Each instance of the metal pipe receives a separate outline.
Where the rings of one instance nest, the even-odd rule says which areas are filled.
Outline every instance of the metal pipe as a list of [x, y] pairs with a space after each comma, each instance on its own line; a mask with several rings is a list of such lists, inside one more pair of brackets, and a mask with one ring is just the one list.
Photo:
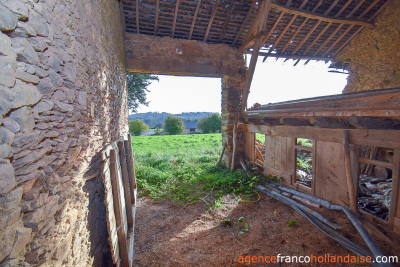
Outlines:
[[[320, 199], [320, 198], [303, 193], [286, 187], [274, 182], [270, 182], [273, 186], [283, 191], [288, 192], [294, 195], [300, 196], [311, 201], [321, 205], [328, 209], [335, 210], [342, 210], [357, 230], [373, 254], [375, 258], [384, 256], [383, 252], [380, 249], [372, 239], [364, 228], [361, 223], [352, 211], [344, 207], [337, 205], [332, 204], [328, 201]], [[389, 263], [380, 263], [379, 266], [393, 266]]]

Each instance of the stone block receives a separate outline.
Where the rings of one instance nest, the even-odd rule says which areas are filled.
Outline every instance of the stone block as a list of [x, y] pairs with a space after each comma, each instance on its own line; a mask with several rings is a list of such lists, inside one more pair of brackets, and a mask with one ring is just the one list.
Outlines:
[[10, 31], [15, 29], [17, 25], [18, 19], [18, 17], [7, 8], [1, 4], [0, 5], [0, 31]]
[[15, 134], [19, 132], [20, 131], [20, 127], [18, 123], [16, 121], [9, 117], [6, 117], [3, 122], [3, 126]]
[[40, 80], [38, 76], [33, 75], [21, 70], [17, 69], [15, 73], [16, 78], [17, 78], [25, 82], [29, 83], [38, 84]]
[[29, 26], [33, 29], [34, 29], [37, 34], [37, 35], [45, 37], [49, 36], [49, 26], [47, 20], [40, 14], [36, 11], [35, 10], [31, 10], [29, 13], [29, 21], [27, 22]]
[[30, 45], [33, 47], [36, 52], [41, 52], [45, 51], [48, 47], [48, 45], [46, 41], [46, 38], [37, 36], [35, 37], [30, 37], [28, 40]]
[[40, 193], [43, 188], [43, 186], [38, 184], [36, 184], [26, 193], [24, 193], [23, 198], [24, 200], [29, 201], [36, 199], [37, 197]]
[[3, 85], [7, 87], [11, 87], [14, 86], [15, 82], [15, 73], [17, 66], [17, 64], [16, 59], [10, 56], [0, 56], [0, 85]]
[[40, 131], [36, 130], [34, 130], [29, 132], [23, 133], [19, 133], [15, 135], [15, 138], [13, 143], [13, 147], [17, 147], [19, 148], [24, 146], [30, 143], [39, 143], [42, 139], [43, 141], [44, 136], [40, 134]]
[[15, 169], [16, 170], [17, 170], [24, 166], [28, 164], [32, 164], [36, 162], [42, 158], [45, 155], [53, 149], [49, 146], [46, 146], [41, 149], [37, 150], [32, 150], [31, 153], [17, 160], [13, 161], [13, 165]]
[[15, 134], [11, 132], [11, 131], [6, 128], [2, 126], [0, 126], [0, 144], [6, 144], [11, 146], [15, 138]]
[[[1, 262], [11, 253], [13, 246], [13, 242], [9, 240], [14, 240], [16, 230], [15, 228], [17, 227], [10, 226], [8, 227], [0, 230], [0, 240], [9, 241], [7, 242], [0, 242], [0, 262]], [[1, 13], [1, 9], [0, 11]]]
[[58, 111], [62, 113], [69, 113], [73, 111], [73, 107], [72, 105], [63, 103], [59, 101], [54, 101], [54, 108], [52, 108], [56, 111]]
[[29, 9], [30, 5], [28, 4], [26, 0], [22, 0], [20, 1], [3, 1], [2, 4], [15, 14], [19, 20], [24, 20], [28, 19]]
[[0, 197], [0, 212], [10, 210], [16, 208], [19, 204], [21, 200], [23, 191], [22, 187], [17, 187], [17, 188], [10, 192]]
[[34, 49], [29, 43], [27, 39], [28, 38], [23, 38], [19, 37], [17, 38], [13, 38], [12, 41], [12, 47], [17, 54], [17, 57], [18, 61], [28, 63], [34, 65], [40, 65], [40, 63], [39, 58], [37, 53]]
[[87, 104], [86, 100], [87, 98], [87, 93], [85, 92], [79, 92], [78, 97], [78, 102], [81, 106], [82, 105], [86, 106]]
[[48, 58], [47, 65], [48, 66], [55, 71], [58, 72], [61, 70], [61, 65], [63, 65], [63, 61], [55, 54], [50, 52], [50, 54]]
[[52, 110], [54, 106], [54, 102], [53, 102], [49, 100], [43, 99], [45, 100], [42, 100], [37, 104], [34, 106], [34, 110], [38, 112], [39, 114], [44, 112]]
[[7, 159], [12, 157], [13, 153], [13, 149], [11, 148], [12, 147], [6, 144], [2, 144], [4, 145], [0, 145], [0, 160], [3, 159]]
[[15, 30], [11, 32], [10, 36], [13, 37], [22, 37], [26, 38], [29, 37], [36, 36], [36, 33], [34, 29], [33, 29], [27, 24], [23, 22], [19, 21]]
[[0, 229], [4, 229], [7, 226], [14, 224], [20, 217], [21, 212], [21, 208], [19, 207], [13, 209], [1, 212], [0, 213]]
[[33, 172], [38, 169], [42, 167], [47, 166], [57, 159], [57, 156], [53, 155], [49, 155], [41, 158], [40, 160], [33, 164], [25, 166], [15, 171], [15, 175], [19, 176], [28, 174]]
[[30, 240], [32, 231], [32, 229], [23, 227], [17, 227], [16, 230], [15, 239], [13, 247], [11, 252], [9, 256], [12, 260], [13, 259], [18, 257], [20, 252], [22, 252]]
[[22, 267], [30, 267], [32, 266], [28, 263], [22, 258], [18, 258], [16, 259], [6, 260], [2, 263], [2, 267], [17, 267], [15, 266]]
[[[17, 122], [20, 126], [20, 131], [23, 132], [27, 132], [34, 129], [35, 125], [32, 109], [28, 107], [22, 107], [10, 113], [10, 117]], [[33, 102], [36, 101], [35, 99]]]
[[15, 92], [15, 96], [12, 102], [13, 108], [18, 108], [24, 106], [28, 106], [33, 105], [39, 102], [42, 96], [42, 95], [36, 87], [30, 84], [27, 84], [23, 82], [19, 81], [18, 80], [14, 88], [13, 89], [14, 94]]
[[7, 161], [0, 161], [0, 195], [4, 194], [8, 192], [13, 189], [16, 185], [14, 170], [13, 166]]
[[[8, 102], [12, 102], [15, 97], [15, 94], [11, 89], [4, 86], [0, 85], [0, 98], [2, 98], [8, 101]], [[1, 108], [1, 104], [0, 106]]]
[[75, 82], [76, 78], [76, 69], [75, 65], [69, 62], [67, 62], [63, 68], [63, 72], [62, 72], [64, 76], [62, 77], [65, 79], [73, 83]]
[[63, 85], [64, 81], [60, 75], [55, 71], [51, 69], [48, 71], [49, 75], [50, 76], [48, 76], [51, 82], [56, 88], [57, 89], [61, 87]]
[[16, 58], [16, 54], [14, 50], [11, 48], [12, 42], [9, 36], [0, 32], [0, 55], [10, 56], [12, 58]]
[[5, 115], [12, 109], [12, 103], [1, 97], [0, 98], [0, 115], [4, 116]]

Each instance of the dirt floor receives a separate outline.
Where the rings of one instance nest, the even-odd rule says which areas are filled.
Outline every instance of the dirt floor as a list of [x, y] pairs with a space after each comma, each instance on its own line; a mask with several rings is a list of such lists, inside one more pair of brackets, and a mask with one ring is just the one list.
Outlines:
[[[147, 197], [138, 198], [135, 233], [135, 251], [134, 266], [247, 266], [238, 262], [248, 256], [275, 256], [279, 254], [292, 256], [296, 255], [300, 256], [321, 255], [327, 254], [345, 256], [352, 253], [325, 235], [287, 205], [263, 195], [257, 203], [238, 203], [231, 198], [224, 201], [231, 203], [209, 211], [204, 201], [188, 206], [176, 204], [166, 201], [159, 203]], [[343, 227], [342, 234], [349, 239], [367, 249], [358, 233], [342, 212], [338, 211], [324, 211], [320, 209], [321, 213], [329, 219]], [[400, 241], [391, 242], [377, 242], [386, 255], [399, 255]], [[296, 266], [300, 264], [283, 264], [277, 263], [270, 266]], [[350, 266], [347, 264], [323, 264], [324, 266]], [[292, 227], [288, 226], [290, 220], [297, 220], [296, 226]], [[244, 223], [248, 224], [248, 231], [240, 235], [240, 230], [246, 228]], [[222, 221], [229, 218], [232, 223], [223, 223]], [[267, 264], [252, 264], [252, 266], [262, 266]], [[242, 217], [241, 223], [234, 223]], [[322, 264], [311, 264], [318, 267]], [[379, 237], [373, 236], [375, 240]]]

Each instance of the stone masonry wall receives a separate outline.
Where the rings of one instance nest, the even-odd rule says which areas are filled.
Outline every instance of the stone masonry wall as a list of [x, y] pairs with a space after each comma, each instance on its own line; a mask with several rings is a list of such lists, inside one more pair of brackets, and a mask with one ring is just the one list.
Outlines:
[[227, 144], [227, 146], [223, 158], [224, 165], [229, 167], [231, 166], [233, 147], [233, 134], [235, 119], [240, 115], [241, 109], [241, 100], [242, 94], [245, 84], [245, 77], [243, 76], [239, 78], [236, 77], [224, 76], [222, 80], [222, 89], [221, 87], [222, 95], [221, 99], [222, 113], [221, 117], [222, 121], [222, 139], [223, 145]]
[[381, 13], [377, 18], [373, 29], [365, 29], [344, 49], [336, 56], [336, 60], [349, 63], [348, 69], [350, 73], [347, 85], [344, 90], [343, 93], [400, 87], [400, 0], [392, 0], [386, 8]]
[[108, 247], [102, 184], [97, 174], [98, 169], [96, 153], [107, 144], [126, 133], [128, 120], [126, 96], [126, 84], [122, 30], [118, 0], [0, 0], [0, 266], [28, 266], [32, 265], [71, 266], [99, 265], [107, 260]]

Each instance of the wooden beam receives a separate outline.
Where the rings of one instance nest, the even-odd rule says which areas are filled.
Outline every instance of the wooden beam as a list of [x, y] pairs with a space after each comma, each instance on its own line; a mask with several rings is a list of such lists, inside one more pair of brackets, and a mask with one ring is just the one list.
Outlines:
[[233, 12], [235, 6], [236, 5], [232, 4], [230, 9], [229, 10], [226, 18], [220, 35], [219, 40], [221, 42], [225, 33], [225, 32], [230, 20], [232, 12]]
[[280, 119], [281, 124], [285, 125], [294, 126], [310, 126], [310, 123], [308, 119], [300, 118], [289, 118], [285, 117]]
[[361, 5], [366, 1], [364, 0], [359, 0], [357, 5], [356, 6], [346, 17], [346, 18], [350, 18], [354, 13], [355, 12], [356, 12]]
[[253, 49], [252, 57], [251, 58], [249, 68], [246, 73], [245, 87], [243, 92], [242, 99], [241, 108], [243, 112], [247, 109], [247, 105], [248, 95], [249, 94], [252, 81], [257, 61], [260, 48], [261, 48], [262, 44], [261, 38], [259, 38], [255, 43]]
[[313, 27], [307, 34], [303, 39], [297, 46], [292, 53], [293, 54], [294, 54], [298, 51], [311, 35], [314, 31], [321, 23], [323, 21], [317, 21]]
[[139, 29], [140, 31], [139, 24], [139, 0], [136, 0], [136, 24], [137, 34], [139, 34]]
[[354, 26], [355, 25], [350, 25], [352, 26], [349, 26], [343, 34], [337, 38], [335, 42], [325, 51], [327, 52], [324, 52], [322, 56], [325, 57], [332, 49], [333, 48], [336, 46], [338, 42], [343, 39]]
[[373, 20], [384, 8], [390, 4], [388, 3], [392, 3], [394, 2], [389, 0], [387, 1], [377, 10], [373, 16], [372, 15], [370, 19], [367, 20], [369, 21]]
[[349, 4], [352, 3], [353, 0], [348, 0], [339, 11], [335, 16], [336, 17], [340, 16], [340, 14], [342, 14], [344, 10], [348, 7]]
[[235, 45], [237, 41], [245, 27], [246, 24], [252, 13], [254, 9], [257, 4], [257, 3], [258, 2], [254, 1], [251, 6], [246, 16], [246, 17], [243, 22], [237, 35], [236, 36], [232, 45], [233, 46]]
[[270, 7], [279, 10], [283, 12], [301, 16], [322, 21], [334, 23], [345, 24], [358, 25], [370, 28], [374, 28], [374, 25], [370, 23], [362, 21], [350, 19], [342, 19], [334, 17], [323, 15], [318, 15], [314, 13], [308, 11], [302, 10], [292, 7], [288, 7], [272, 3]]
[[385, 118], [373, 117], [361, 117], [353, 116], [349, 118], [349, 123], [355, 127], [355, 128], [368, 129], [400, 129], [400, 120], [398, 119]]
[[[259, 56], [266, 56], [278, 58], [297, 59], [303, 60], [302, 59], [308, 60], [327, 61], [332, 60], [332, 58], [326, 57], [313, 56], [297, 55], [289, 54], [277, 53], [273, 53], [259, 52]], [[247, 52], [245, 53], [249, 54], [252, 52]]]
[[154, 35], [157, 36], [158, 27], [159, 11], [159, 1], [161, 0], [157, 0], [156, 5], [156, 13], [155, 24]]
[[284, 12], [281, 12], [279, 16], [275, 22], [273, 26], [270, 31], [269, 31], [265, 37], [263, 37], [262, 45], [264, 45], [267, 40], [268, 40], [270, 36], [278, 25], [282, 18], [284, 14]]
[[346, 119], [329, 117], [313, 117], [315, 118], [310, 118], [309, 121], [311, 125], [316, 126], [322, 128], [329, 128], [333, 129], [337, 128], [342, 129], [347, 129], [352, 128], [348, 121]]
[[309, 44], [307, 48], [303, 53], [301, 53], [305, 55], [315, 44], [320, 38], [328, 29], [332, 24], [333, 23], [329, 23], [325, 25], [325, 26], [316, 37], [310, 45]]
[[271, 7], [271, 4], [272, 0], [263, 0], [259, 5], [255, 19], [249, 32], [243, 43], [239, 49], [241, 51], [243, 51], [248, 48], [253, 46], [255, 39], [257, 39], [261, 36], [263, 35], [263, 31], [265, 27], [268, 17], [269, 11]]
[[283, 48], [281, 52], [282, 52], [282, 53], [286, 51], [286, 50], [293, 40], [295, 38], [302, 28], [306, 23], [306, 22], [310, 19], [306, 18], [305, 19], [299, 26], [296, 31], [292, 36], [287, 42]]
[[352, 171], [350, 159], [350, 153], [349, 142], [350, 144], [349, 132], [345, 130], [344, 132], [343, 130], [342, 140], [344, 155], [345, 170], [348, 192], [350, 206], [351, 210], [355, 213], [357, 213], [357, 201], [355, 188], [354, 181], [352, 175]]
[[333, 8], [334, 7], [336, 6], [339, 1], [340, 0], [335, 0], [330, 6], [324, 13], [324, 14], [326, 17]]
[[359, 27], [359, 29], [344, 42], [333, 54], [333, 57], [335, 57], [349, 42], [359, 34], [357, 33], [359, 33], [366, 27], [361, 27], [363, 26]]
[[205, 35], [203, 39], [203, 42], [206, 42], [207, 39], [212, 25], [214, 19], [218, 8], [219, 2], [219, 0], [217, 0], [214, 5], [212, 13], [209, 21]]
[[174, 17], [172, 31], [171, 38], [175, 37], [174, 36], [176, 26], [176, 22], [179, 9], [180, 0], [177, 0], [176, 3], [174, 14]]
[[317, 55], [329, 42], [337, 33], [341, 28], [342, 28], [343, 24], [341, 24], [337, 26], [335, 30], [331, 33], [329, 37], [326, 38], [325, 42], [321, 45], [319, 47], [314, 53], [313, 56]]
[[122, 1], [119, 5], [120, 11], [121, 20], [123, 32], [124, 37], [125, 36], [126, 28], [125, 19], [125, 15]]
[[193, 32], [197, 17], [200, 5], [202, 0], [198, 0], [195, 12], [193, 18], [190, 31], [189, 36], [189, 38], [187, 39], [191, 40]]
[[392, 169], [394, 165], [393, 164], [393, 163], [386, 162], [382, 161], [376, 160], [365, 158], [359, 157], [358, 161], [364, 163], [373, 165], [380, 166], [387, 168]]
[[365, 10], [357, 19], [362, 19], [362, 17], [364, 17], [371, 9], [373, 7], [379, 2], [381, 1], [379, 0], [375, 0], [373, 3], [368, 6]]

